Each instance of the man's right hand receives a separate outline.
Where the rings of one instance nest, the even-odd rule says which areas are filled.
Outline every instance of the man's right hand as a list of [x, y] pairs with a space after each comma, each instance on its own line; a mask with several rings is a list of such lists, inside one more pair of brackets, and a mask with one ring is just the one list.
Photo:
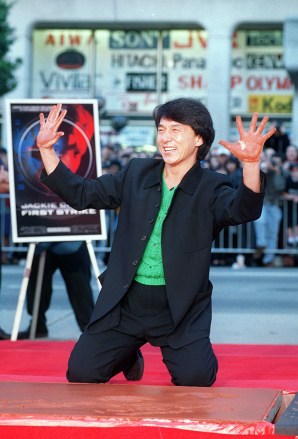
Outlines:
[[54, 144], [58, 141], [60, 137], [65, 134], [61, 131], [57, 131], [64, 118], [66, 114], [67, 110], [61, 111], [62, 104], [58, 104], [57, 106], [53, 105], [46, 120], [44, 114], [40, 112], [40, 130], [36, 141], [38, 148], [43, 149], [53, 149]]

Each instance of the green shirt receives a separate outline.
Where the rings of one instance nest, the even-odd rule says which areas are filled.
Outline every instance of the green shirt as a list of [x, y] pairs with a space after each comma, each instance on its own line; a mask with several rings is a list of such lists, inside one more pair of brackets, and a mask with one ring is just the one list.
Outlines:
[[162, 187], [162, 196], [160, 209], [152, 232], [149, 239], [136, 274], [135, 279], [137, 282], [148, 285], [165, 285], [164, 271], [163, 267], [161, 242], [162, 238], [162, 227], [169, 208], [176, 188], [169, 190], [163, 178]]

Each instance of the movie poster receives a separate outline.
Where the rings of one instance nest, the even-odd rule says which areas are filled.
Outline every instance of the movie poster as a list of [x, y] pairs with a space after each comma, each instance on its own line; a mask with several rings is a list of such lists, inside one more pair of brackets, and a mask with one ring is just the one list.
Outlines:
[[[36, 138], [39, 131], [39, 115], [42, 111], [46, 117], [50, 110], [52, 105], [57, 104], [57, 100], [35, 100], [8, 100], [6, 107], [6, 118], [7, 122], [10, 190], [12, 229], [12, 237], [14, 242], [72, 241], [79, 240], [95, 240], [106, 239], [106, 229], [104, 213], [91, 209], [78, 212], [70, 207], [40, 181], [40, 175], [43, 167], [39, 151], [36, 145]], [[101, 172], [98, 117], [96, 100], [61, 100], [62, 109], [67, 109], [67, 114], [59, 129], [65, 133], [55, 146], [57, 152], [63, 162], [74, 172], [86, 178], [96, 178]]]

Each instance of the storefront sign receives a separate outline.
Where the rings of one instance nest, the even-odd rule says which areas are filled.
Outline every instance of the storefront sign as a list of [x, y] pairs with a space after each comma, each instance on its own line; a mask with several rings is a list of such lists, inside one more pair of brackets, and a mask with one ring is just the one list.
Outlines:
[[[161, 102], [181, 96], [199, 99], [206, 104], [208, 87], [207, 66], [208, 34], [202, 30], [168, 30], [164, 31], [152, 30], [79, 30], [40, 30], [33, 30], [33, 64], [32, 97], [66, 98], [71, 97], [85, 98], [92, 97], [105, 99], [106, 110], [110, 113], [135, 113], [147, 115], [152, 113], [153, 108]], [[260, 98], [264, 95], [287, 96], [290, 103], [293, 95], [293, 86], [284, 66], [282, 36], [282, 31], [276, 30], [268, 31], [238, 30], [233, 37], [230, 99], [232, 115], [239, 114], [245, 115], [250, 113], [252, 95]], [[291, 114], [291, 106], [273, 105], [274, 110], [283, 114]]]

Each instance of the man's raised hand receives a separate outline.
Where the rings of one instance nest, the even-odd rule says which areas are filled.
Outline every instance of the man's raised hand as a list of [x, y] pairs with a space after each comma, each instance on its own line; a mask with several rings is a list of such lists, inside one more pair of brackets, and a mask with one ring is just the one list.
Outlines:
[[271, 128], [266, 134], [262, 134], [263, 131], [268, 121], [269, 117], [265, 115], [258, 127], [257, 128], [258, 113], [253, 113], [249, 129], [248, 131], [245, 131], [243, 125], [241, 117], [238, 115], [236, 119], [237, 128], [240, 135], [240, 139], [237, 143], [232, 143], [221, 140], [219, 143], [226, 148], [236, 157], [243, 162], [249, 162], [251, 163], [259, 161], [263, 148], [265, 141], [274, 134], [276, 128]]
[[54, 144], [58, 141], [60, 137], [64, 135], [64, 132], [58, 130], [58, 129], [64, 118], [66, 114], [67, 110], [61, 111], [62, 104], [59, 104], [52, 106], [52, 107], [48, 116], [45, 120], [44, 113], [40, 113], [39, 117], [40, 119], [40, 130], [37, 137], [37, 147], [47, 149], [52, 149]]

